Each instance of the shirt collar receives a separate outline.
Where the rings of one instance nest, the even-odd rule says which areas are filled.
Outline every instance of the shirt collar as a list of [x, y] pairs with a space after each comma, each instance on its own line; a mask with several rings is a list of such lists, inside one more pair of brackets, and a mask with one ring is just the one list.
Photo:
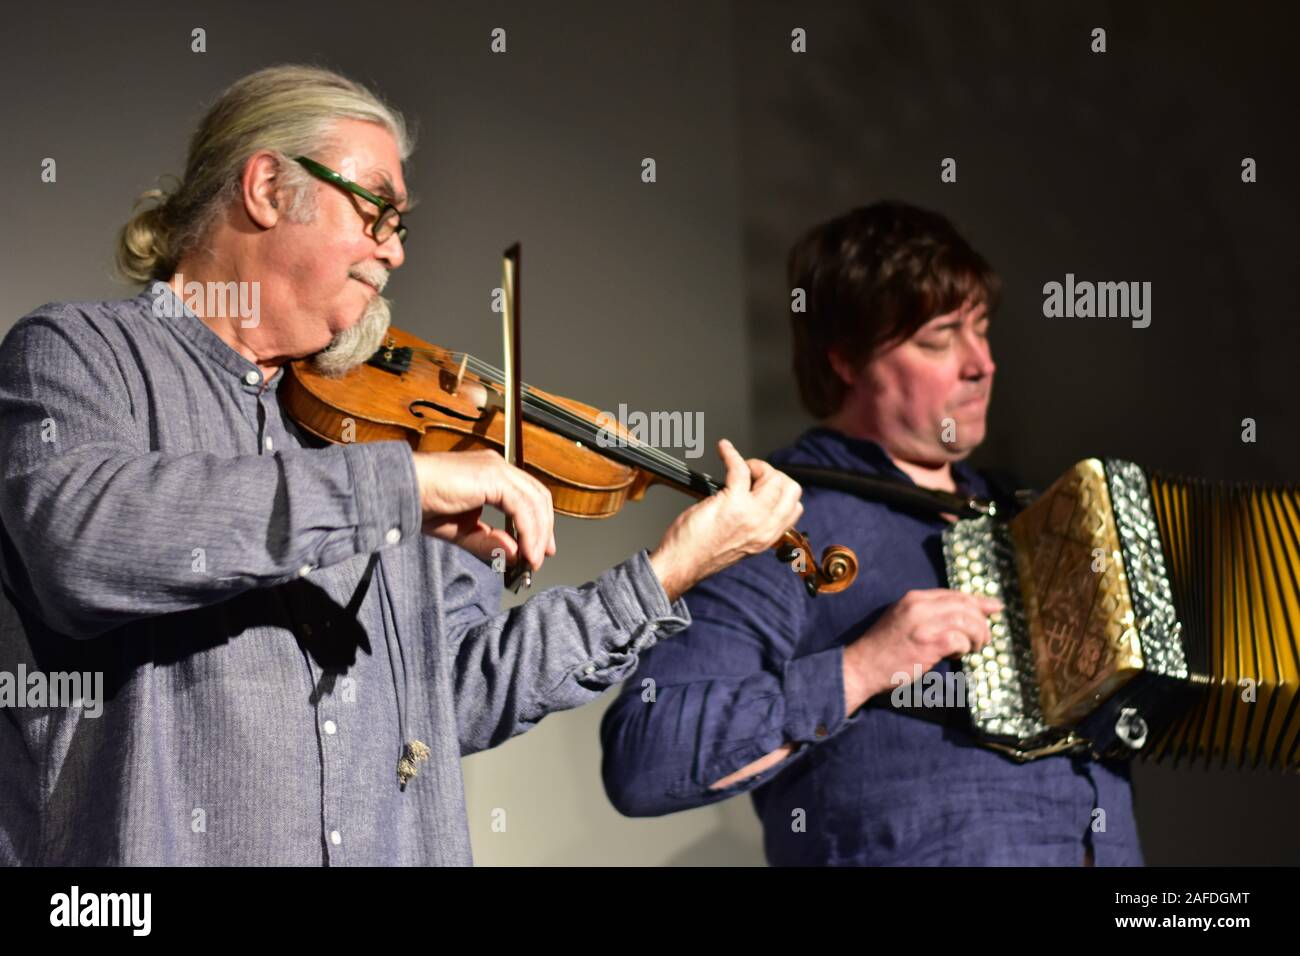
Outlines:
[[[194, 313], [165, 281], [157, 280], [148, 285], [137, 297], [145, 312], [166, 323], [190, 342], [217, 365], [239, 379], [239, 383], [246, 391], [259, 392], [263, 386], [264, 376], [259, 367], [231, 347]], [[274, 390], [283, 378], [283, 366], [268, 382], [268, 387]]]

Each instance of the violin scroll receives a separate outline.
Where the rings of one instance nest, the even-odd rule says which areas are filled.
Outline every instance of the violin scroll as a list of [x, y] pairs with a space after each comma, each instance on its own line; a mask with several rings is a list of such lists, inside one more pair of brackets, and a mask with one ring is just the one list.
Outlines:
[[791, 529], [786, 532], [776, 546], [777, 556], [781, 561], [791, 564], [795, 572], [799, 574], [810, 597], [815, 597], [820, 593], [837, 593], [849, 587], [855, 581], [858, 571], [858, 561], [853, 551], [841, 545], [831, 545], [825, 549], [820, 562], [812, 562], [809, 557], [814, 551], [805, 533]]

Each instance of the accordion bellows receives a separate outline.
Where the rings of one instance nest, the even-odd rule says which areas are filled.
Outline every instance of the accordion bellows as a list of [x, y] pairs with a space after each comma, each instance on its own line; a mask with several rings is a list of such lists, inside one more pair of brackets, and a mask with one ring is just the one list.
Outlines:
[[1300, 724], [1296, 714], [1300, 667], [1297, 641], [1300, 624], [1300, 499], [1295, 488], [1214, 483], [1152, 475], [1126, 460], [1081, 461], [1008, 523], [986, 517], [958, 522], [943, 535], [949, 585], [959, 590], [997, 595], [1006, 607], [993, 623], [993, 638], [983, 651], [962, 658], [966, 702], [975, 732], [985, 743], [1023, 759], [1085, 747], [1103, 756], [1133, 756], [1295, 770], [1300, 746]]

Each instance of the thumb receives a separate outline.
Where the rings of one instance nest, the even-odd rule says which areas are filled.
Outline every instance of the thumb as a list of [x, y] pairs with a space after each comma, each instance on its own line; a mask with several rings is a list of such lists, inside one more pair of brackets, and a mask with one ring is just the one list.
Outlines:
[[719, 441], [718, 446], [720, 454], [726, 467], [726, 478], [725, 483], [728, 490], [745, 491], [750, 488], [750, 469], [747, 463], [730, 442], [724, 438]]

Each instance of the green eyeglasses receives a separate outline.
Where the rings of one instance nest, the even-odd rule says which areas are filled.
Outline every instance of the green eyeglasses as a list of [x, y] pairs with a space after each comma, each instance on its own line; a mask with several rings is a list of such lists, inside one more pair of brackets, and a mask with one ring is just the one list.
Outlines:
[[379, 207], [379, 213], [371, 229], [372, 236], [380, 244], [386, 242], [395, 232], [404, 246], [408, 230], [401, 222], [401, 214], [394, 204], [374, 194], [333, 170], [305, 156], [299, 156], [294, 159], [314, 176], [338, 186], [351, 193], [358, 196]]

